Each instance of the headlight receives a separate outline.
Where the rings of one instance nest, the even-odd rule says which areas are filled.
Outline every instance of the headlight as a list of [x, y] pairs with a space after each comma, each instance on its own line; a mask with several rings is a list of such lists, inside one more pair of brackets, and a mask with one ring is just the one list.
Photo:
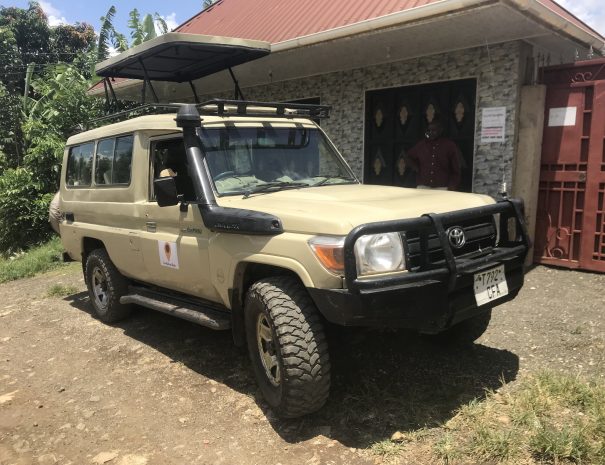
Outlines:
[[399, 233], [385, 233], [362, 236], [356, 241], [354, 249], [356, 258], [357, 270], [359, 276], [390, 272], [406, 270], [406, 266], [403, 245], [401, 237]]
[[317, 236], [309, 240], [309, 244], [314, 253], [324, 267], [333, 273], [341, 275], [344, 274], [344, 237], [326, 236]]

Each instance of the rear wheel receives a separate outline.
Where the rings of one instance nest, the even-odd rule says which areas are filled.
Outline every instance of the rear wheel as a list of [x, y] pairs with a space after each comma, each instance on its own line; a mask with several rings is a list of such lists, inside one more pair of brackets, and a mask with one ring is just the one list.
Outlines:
[[329, 394], [330, 380], [330, 365], [327, 344], [321, 319], [305, 288], [296, 279], [289, 277], [275, 277], [261, 280], [253, 284], [247, 294], [245, 304], [245, 316], [248, 347], [256, 378], [265, 399], [279, 416], [293, 418], [314, 412], [323, 406]]
[[120, 297], [128, 293], [128, 281], [117, 269], [110, 259], [107, 253], [104, 249], [96, 249], [89, 254], [87, 258], [85, 271], [89, 297], [96, 314], [99, 319], [106, 323], [113, 323], [125, 318], [131, 314], [131, 306], [119, 303]]
[[456, 324], [444, 332], [434, 335], [428, 336], [432, 339], [440, 343], [458, 345], [471, 345], [480, 337], [484, 334], [488, 327], [491, 319], [492, 309], [488, 309], [475, 316]]

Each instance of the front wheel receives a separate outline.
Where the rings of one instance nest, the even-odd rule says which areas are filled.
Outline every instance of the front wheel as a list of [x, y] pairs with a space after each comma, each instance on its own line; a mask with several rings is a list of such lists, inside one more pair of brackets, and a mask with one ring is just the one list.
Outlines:
[[256, 378], [265, 399], [279, 416], [289, 418], [297, 417], [317, 411], [324, 405], [329, 394], [330, 382], [330, 364], [327, 344], [322, 323], [317, 310], [304, 287], [295, 278], [285, 277], [274, 277], [261, 280], [252, 285], [247, 294], [245, 304], [245, 318], [248, 347]]

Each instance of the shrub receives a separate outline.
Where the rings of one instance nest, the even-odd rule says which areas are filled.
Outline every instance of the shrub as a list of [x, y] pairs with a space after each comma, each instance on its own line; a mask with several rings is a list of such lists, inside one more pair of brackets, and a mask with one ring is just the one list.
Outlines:
[[0, 253], [5, 255], [42, 242], [48, 239], [52, 234], [48, 221], [48, 208], [54, 194], [44, 193], [40, 185], [29, 170], [24, 168], [7, 169], [0, 177]]

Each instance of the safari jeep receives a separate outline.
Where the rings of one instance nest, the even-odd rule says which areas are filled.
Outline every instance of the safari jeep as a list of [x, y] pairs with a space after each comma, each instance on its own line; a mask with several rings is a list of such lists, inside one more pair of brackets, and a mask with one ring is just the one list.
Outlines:
[[247, 346], [258, 384], [269, 405], [282, 417], [296, 417], [318, 410], [329, 396], [330, 362], [324, 327], [329, 324], [352, 326], [406, 328], [469, 344], [486, 330], [494, 307], [515, 297], [523, 284], [523, 262], [529, 245], [519, 200], [495, 201], [486, 195], [362, 185], [313, 118], [324, 115], [325, 107], [217, 100], [198, 105], [173, 105], [162, 108], [170, 113], [138, 117], [75, 135], [68, 140], [61, 173], [62, 242], [71, 259], [81, 261], [92, 306], [100, 320], [111, 324], [128, 316], [133, 305], [160, 311], [217, 330], [231, 330], [236, 346]]

